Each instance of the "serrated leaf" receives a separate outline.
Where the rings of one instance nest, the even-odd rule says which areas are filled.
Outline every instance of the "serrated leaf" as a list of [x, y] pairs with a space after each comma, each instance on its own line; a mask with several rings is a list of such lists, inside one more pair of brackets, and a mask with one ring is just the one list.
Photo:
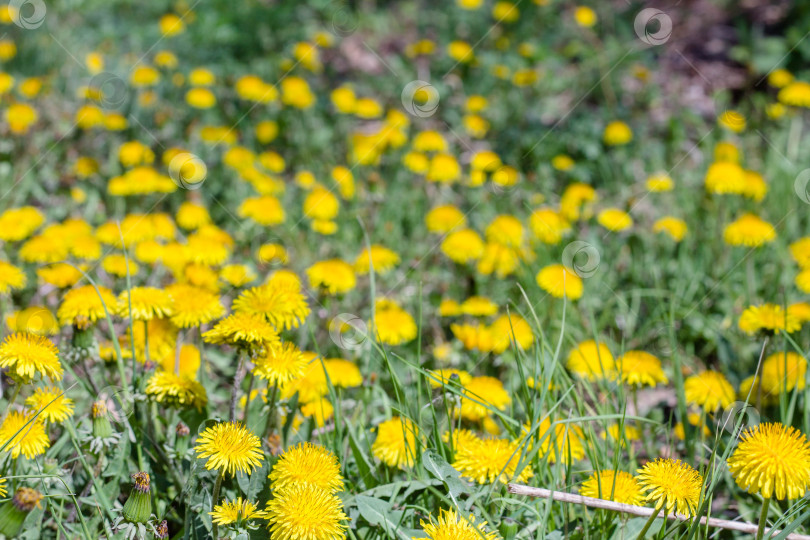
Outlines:
[[397, 537], [409, 540], [415, 532], [401, 527], [399, 525], [404, 515], [403, 511], [390, 511], [388, 503], [380, 499], [361, 495], [356, 495], [355, 500], [360, 516], [370, 524], [382, 527], [388, 537], [393, 537], [395, 532]]
[[460, 478], [460, 473], [449, 464], [439, 453], [431, 449], [427, 449], [422, 456], [422, 463], [424, 468], [432, 475], [444, 483], [448, 490], [450, 497], [457, 506], [459, 506], [459, 502], [457, 498], [462, 494], [466, 494], [470, 493], [470, 486]]

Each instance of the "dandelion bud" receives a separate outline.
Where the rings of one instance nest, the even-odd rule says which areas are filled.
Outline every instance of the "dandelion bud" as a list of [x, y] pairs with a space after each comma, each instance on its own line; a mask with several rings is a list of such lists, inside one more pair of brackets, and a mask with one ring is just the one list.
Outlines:
[[0, 506], [0, 534], [12, 539], [18, 535], [28, 514], [36, 507], [38, 507], [43, 495], [35, 489], [25, 487], [17, 488], [17, 490], [11, 499]]
[[514, 519], [508, 518], [503, 518], [499, 527], [499, 531], [501, 534], [504, 540], [512, 540], [516, 536], [518, 529], [518, 523]]
[[150, 480], [149, 474], [145, 472], [139, 472], [132, 475], [134, 482], [134, 486], [124, 506], [123, 512], [126, 519], [131, 522], [136, 523], [146, 523], [149, 519], [151, 515]]
[[100, 439], [107, 439], [113, 435], [113, 428], [110, 422], [107, 406], [104, 400], [100, 400], [93, 403], [92, 407], [93, 429], [93, 436]]
[[186, 424], [182, 422], [178, 422], [176, 429], [175, 446], [175, 450], [180, 454], [185, 453], [189, 446], [189, 441], [190, 429]]

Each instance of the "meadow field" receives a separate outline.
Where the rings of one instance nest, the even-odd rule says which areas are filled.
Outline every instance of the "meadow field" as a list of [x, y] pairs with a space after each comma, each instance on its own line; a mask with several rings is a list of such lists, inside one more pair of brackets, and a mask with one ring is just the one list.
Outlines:
[[0, 7], [0, 539], [183, 539], [365, 540], [810, 538], [810, 388], [807, 384], [810, 341], [810, 4], [798, 1], [674, 0], [670, 2], [535, 0], [310, 0], [154, 0], [13, 0]]

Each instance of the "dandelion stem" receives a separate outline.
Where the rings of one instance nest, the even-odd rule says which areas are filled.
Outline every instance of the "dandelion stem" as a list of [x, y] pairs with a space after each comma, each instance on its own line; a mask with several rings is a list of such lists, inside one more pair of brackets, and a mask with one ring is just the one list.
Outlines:
[[[211, 510], [213, 513], [215, 505], [218, 503], [224, 472], [224, 470], [220, 470], [214, 485], [212, 496], [212, 501]], [[214, 522], [212, 531], [214, 539], [218, 539], [218, 524]]]
[[637, 537], [637, 540], [644, 540], [648, 531], [658, 516], [658, 512], [651, 513], [649, 518], [642, 529]]
[[767, 523], [767, 518], [770, 502], [770, 498], [765, 498], [762, 507], [759, 519], [758, 527], [756, 536], [756, 540], [761, 540], [763, 537]]
[[234, 376], [232, 393], [230, 405], [229, 420], [234, 421], [236, 417], [236, 405], [240, 388], [243, 380], [244, 374], [243, 366], [244, 362], [244, 353], [240, 353], [236, 372]]
[[266, 440], [269, 436], [275, 424], [276, 409], [275, 405], [276, 403], [277, 391], [278, 389], [276, 385], [273, 385], [268, 398], [268, 404], [269, 408], [270, 408], [265, 426], [263, 437]]

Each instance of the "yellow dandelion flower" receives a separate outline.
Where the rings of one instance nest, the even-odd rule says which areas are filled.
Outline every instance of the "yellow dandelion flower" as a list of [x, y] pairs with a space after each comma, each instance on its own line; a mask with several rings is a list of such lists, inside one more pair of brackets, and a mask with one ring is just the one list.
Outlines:
[[223, 316], [225, 311], [217, 294], [195, 286], [183, 284], [176, 284], [168, 287], [167, 291], [172, 299], [172, 312], [171, 320], [178, 328], [188, 328], [201, 325]]
[[301, 292], [299, 283], [275, 277], [263, 285], [245, 290], [233, 301], [233, 312], [253, 313], [262, 315], [278, 329], [285, 329], [296, 328], [309, 316], [310, 310], [305, 297]]
[[633, 138], [633, 134], [631, 128], [625, 123], [621, 121], [613, 121], [606, 126], [603, 133], [603, 139], [606, 145], [613, 146], [620, 146], [629, 143]]
[[666, 384], [668, 380], [662, 369], [661, 362], [657, 357], [644, 351], [630, 350], [618, 358], [615, 363], [622, 381], [627, 384], [635, 387], [648, 386], [654, 387], [660, 384]]
[[442, 509], [435, 523], [432, 516], [428, 523], [421, 519], [420, 524], [423, 529], [424, 534], [431, 540], [497, 540], [499, 537], [496, 532], [488, 532], [486, 529], [487, 522], [484, 521], [476, 522], [475, 516], [471, 514], [468, 519], [456, 513], [453, 509], [448, 510]]
[[208, 514], [212, 516], [212, 521], [218, 525], [228, 525], [256, 519], [266, 519], [266, 512], [257, 509], [257, 505], [249, 500], [239, 497], [232, 501], [224, 501], [219, 505], [215, 505], [213, 511]]
[[457, 384], [464, 386], [468, 384], [471, 381], [472, 377], [467, 371], [450, 368], [446, 368], [430, 372], [432, 376], [429, 380], [431, 387], [438, 388], [442, 386], [451, 384], [451, 379], [454, 375], [458, 380]]
[[249, 430], [236, 422], [222, 422], [204, 430], [197, 439], [195, 446], [195, 451], [200, 459], [208, 458], [205, 467], [209, 470], [215, 469], [219, 471], [233, 475], [238, 471], [249, 474], [260, 465], [264, 457], [261, 451], [261, 440]]
[[534, 335], [530, 325], [523, 318], [516, 314], [512, 313], [508, 315], [504, 314], [497, 318], [489, 327], [489, 332], [492, 337], [492, 351], [497, 354], [501, 353], [511, 346], [513, 341], [522, 349], [527, 350], [534, 344]]
[[608, 208], [600, 212], [597, 217], [598, 223], [610, 231], [617, 232], [630, 228], [633, 224], [633, 220], [629, 214], [617, 208]]
[[643, 468], [639, 469], [637, 479], [643, 490], [647, 492], [646, 501], [654, 503], [657, 509], [663, 509], [669, 514], [675, 512], [686, 515], [693, 515], [696, 511], [701, 492], [703, 478], [696, 470], [687, 464], [678, 460], [658, 458], [645, 464]]
[[598, 19], [596, 12], [592, 9], [586, 6], [578, 6], [574, 12], [574, 19], [579, 26], [587, 28], [592, 27], [595, 25]]
[[20, 332], [45, 336], [58, 334], [59, 330], [59, 324], [51, 311], [47, 307], [34, 305], [25, 308], [17, 312], [13, 312], [6, 317], [6, 323], [12, 332]]
[[759, 247], [776, 239], [776, 231], [773, 225], [753, 214], [745, 214], [740, 218], [726, 226], [724, 230], [724, 239], [727, 244], [734, 246]]
[[592, 213], [591, 206], [598, 199], [594, 188], [589, 185], [579, 182], [575, 182], [568, 185], [562, 195], [560, 201], [560, 210], [562, 215], [568, 220], [573, 222], [582, 219], [588, 219]]
[[38, 416], [48, 422], [61, 423], [74, 414], [73, 401], [66, 397], [65, 393], [60, 389], [55, 387], [38, 387], [31, 396], [28, 397], [25, 402], [32, 414], [38, 414]]
[[646, 188], [651, 192], [665, 192], [673, 190], [674, 184], [673, 180], [667, 173], [659, 173], [651, 176], [646, 179], [645, 184]]
[[810, 237], [804, 237], [790, 244], [789, 249], [792, 257], [802, 269], [810, 269]]
[[274, 540], [338, 540], [344, 538], [346, 527], [343, 522], [349, 520], [343, 511], [343, 504], [337, 496], [310, 484], [293, 485], [292, 487], [277, 494], [267, 503], [266, 510], [270, 533]]
[[270, 385], [284, 387], [291, 381], [303, 376], [306, 372], [308, 361], [302, 352], [292, 343], [285, 342], [279, 346], [266, 349], [262, 355], [254, 359], [255, 366], [253, 373], [261, 379], [267, 380]]
[[354, 261], [354, 269], [359, 274], [364, 274], [369, 273], [372, 264], [375, 272], [381, 275], [386, 274], [400, 262], [400, 257], [396, 252], [378, 244], [373, 244], [370, 249], [367, 248], [362, 251]]
[[475, 324], [451, 324], [451, 331], [456, 338], [461, 341], [465, 348], [469, 350], [477, 350], [481, 352], [491, 352], [494, 347], [494, 338], [490, 329], [486, 326]]
[[4, 478], [0, 477], [0, 498], [5, 498], [7, 495], [7, 487], [6, 489], [7, 480]]
[[705, 188], [708, 192], [716, 194], [742, 194], [745, 189], [745, 170], [733, 160], [720, 160], [710, 165], [705, 176]]
[[48, 377], [57, 381], [62, 379], [63, 371], [58, 355], [58, 349], [47, 337], [25, 333], [15, 333], [6, 337], [0, 347], [0, 368], [7, 368], [12, 376], [23, 382], [30, 382], [38, 373], [43, 377]]
[[660, 233], [662, 232], [667, 234], [676, 242], [680, 242], [685, 236], [688, 231], [688, 226], [683, 220], [670, 216], [666, 216], [659, 219], [653, 224], [653, 232]]
[[417, 443], [417, 437], [421, 441], [425, 440], [420, 433], [418, 426], [410, 420], [396, 416], [381, 423], [377, 429], [377, 436], [371, 448], [373, 455], [388, 466], [404, 469], [413, 467], [417, 453], [421, 451]]
[[480, 376], [471, 378], [464, 387], [460, 410], [456, 411], [462, 418], [472, 421], [479, 421], [490, 415], [493, 410], [505, 411], [507, 406], [511, 403], [511, 398], [500, 380], [487, 376]]
[[728, 461], [729, 471], [739, 486], [750, 493], [760, 494], [766, 499], [775, 498], [779, 500], [800, 498], [804, 496], [810, 481], [810, 444], [804, 434], [792, 427], [776, 423], [763, 423], [742, 433], [736, 449]]
[[207, 396], [204, 387], [195, 379], [193, 375], [186, 372], [176, 374], [172, 371], [161, 370], [156, 371], [147, 382], [145, 392], [148, 397], [159, 403], [178, 408], [195, 408], [199, 411], [207, 402]]
[[618, 503], [642, 506], [645, 498], [641, 491], [641, 487], [635, 477], [624, 471], [605, 470], [593, 473], [582, 485], [579, 493], [584, 496], [614, 501]]
[[460, 306], [460, 313], [476, 317], [485, 317], [495, 315], [498, 310], [498, 305], [488, 298], [481, 296], [472, 296], [465, 300]]
[[249, 348], [262, 348], [273, 349], [280, 344], [280, 338], [273, 326], [261, 315], [255, 313], [235, 312], [216, 323], [212, 329], [202, 334], [203, 340], [208, 343], [221, 344], [229, 344]]
[[521, 457], [521, 449], [517, 441], [489, 438], [485, 439], [471, 438], [465, 441], [460, 441], [456, 448], [455, 457], [452, 466], [460, 472], [462, 476], [480, 484], [499, 482], [505, 484], [511, 481], [525, 482], [533, 476], [531, 469], [527, 464], [523, 466], [520, 472], [517, 471]]
[[442, 252], [455, 262], [461, 264], [477, 260], [483, 256], [485, 247], [482, 239], [478, 233], [470, 229], [465, 228], [450, 232], [444, 239], [441, 244], [441, 248]]
[[567, 365], [568, 369], [575, 374], [588, 380], [592, 381], [603, 378], [612, 378], [615, 372], [616, 366], [614, 358], [606, 344], [602, 343], [597, 344], [594, 340], [586, 340], [578, 345], [569, 355]]
[[764, 331], [778, 334], [783, 331], [787, 333], [793, 333], [801, 328], [801, 320], [793, 313], [779, 305], [766, 303], [758, 306], [750, 306], [744, 310], [740, 317], [738, 324], [739, 328], [744, 332], [748, 334], [753, 334], [759, 331]]
[[537, 239], [546, 244], [553, 245], [559, 243], [564, 235], [568, 233], [571, 229], [570, 223], [562, 214], [562, 213], [550, 208], [540, 208], [532, 213], [529, 218], [529, 226], [532, 232]]
[[340, 464], [336, 455], [326, 448], [308, 442], [304, 442], [286, 451], [279, 457], [268, 477], [274, 491], [281, 491], [296, 485], [303, 485], [310, 484], [330, 493], [335, 493], [343, 490], [343, 479], [340, 472]]
[[339, 259], [332, 259], [323, 261], [317, 262], [307, 269], [307, 273], [311, 286], [315, 288], [320, 288], [333, 295], [342, 294], [354, 289], [356, 285], [356, 276], [353, 267], [344, 261]]
[[[164, 371], [181, 375], [185, 375], [194, 379], [199, 370], [201, 363], [201, 356], [200, 351], [194, 344], [184, 343], [180, 348], [179, 356], [176, 350], [176, 345], [174, 341], [168, 341], [168, 347], [158, 347], [152, 345], [155, 340], [161, 337], [156, 335], [154, 328], [149, 328], [150, 352], [153, 348], [164, 353], [160, 358], [159, 363], [160, 368]], [[142, 353], [142, 346], [136, 344], [136, 352], [140, 357]], [[154, 351], [150, 353], [154, 359]], [[140, 341], [136, 338], [136, 342]]]
[[110, 290], [101, 286], [86, 285], [71, 290], [64, 295], [62, 302], [57, 312], [57, 317], [62, 325], [68, 325], [78, 318], [85, 318], [91, 322], [95, 322], [106, 317], [106, 309], [112, 314], [118, 304], [118, 300]]
[[19, 289], [25, 286], [26, 280], [25, 273], [18, 267], [8, 263], [0, 261], [0, 294], [8, 293], [12, 289]]
[[[538, 455], [542, 459], [547, 457], [549, 463], [561, 463], [568, 464], [574, 461], [582, 460], [585, 456], [585, 434], [581, 428], [568, 422], [554, 421], [547, 417], [542, 420], [538, 428], [535, 439], [539, 442]], [[530, 426], [524, 424], [524, 430], [528, 431]]]
[[128, 318], [130, 314], [130, 303], [132, 319], [136, 321], [147, 321], [157, 318], [165, 318], [173, 315], [172, 300], [167, 292], [157, 288], [151, 287], [134, 287], [119, 294], [116, 310], [118, 315], [124, 318]]
[[375, 307], [375, 315], [374, 322], [376, 325], [371, 328], [372, 334], [381, 342], [390, 345], [398, 345], [412, 341], [417, 335], [417, 328], [416, 323], [412, 316], [403, 309], [396, 303], [390, 300], [381, 299], [376, 302]]
[[10, 410], [0, 425], [0, 447], [5, 452], [10, 453], [12, 458], [16, 459], [22, 454], [29, 460], [43, 454], [50, 446], [50, 441], [42, 421], [30, 414]]
[[425, 220], [428, 231], [443, 234], [451, 231], [457, 227], [462, 227], [466, 225], [466, 218], [462, 212], [456, 207], [452, 205], [442, 205], [434, 208], [427, 213]]
[[806, 384], [807, 362], [805, 357], [791, 351], [773, 353], [765, 359], [762, 364], [759, 384], [765, 393], [778, 395], [783, 392], [789, 392], [794, 389], [803, 390]]
[[31, 206], [6, 209], [0, 216], [0, 240], [8, 242], [14, 242], [22, 240], [28, 237], [45, 222], [45, 215], [38, 209]]
[[782, 103], [789, 106], [810, 108], [810, 83], [802, 81], [793, 81], [781, 88], [776, 98]]
[[567, 268], [561, 264], [552, 264], [541, 269], [536, 276], [536, 282], [546, 292], [556, 298], [566, 298], [572, 300], [576, 300], [582, 297], [584, 287], [582, 279], [572, 270]]
[[726, 408], [734, 402], [735, 398], [735, 393], [732, 385], [722, 373], [714, 371], [706, 371], [689, 377], [684, 382], [684, 390], [685, 398], [688, 404], [698, 406], [709, 412], [714, 411], [719, 408]]

